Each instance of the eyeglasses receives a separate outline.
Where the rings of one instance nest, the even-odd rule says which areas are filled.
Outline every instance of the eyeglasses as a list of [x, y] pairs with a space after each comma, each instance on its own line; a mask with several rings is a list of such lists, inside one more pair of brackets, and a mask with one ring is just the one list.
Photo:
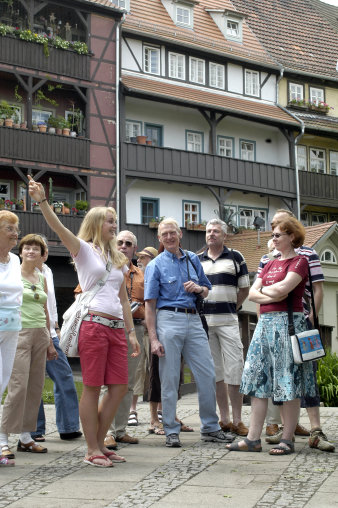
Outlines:
[[271, 236], [271, 238], [277, 238], [277, 239], [281, 237], [282, 236], [287, 236], [287, 234], [285, 233], [272, 233]]
[[118, 246], [122, 246], [124, 244], [128, 247], [134, 246], [132, 245], [134, 244], [130, 241], [128, 241], [118, 240], [117, 243]]
[[18, 229], [12, 226], [5, 226], [4, 228], [7, 232], [12, 233], [16, 233], [14, 234], [20, 235], [21, 231]]
[[40, 294], [36, 293], [37, 289], [36, 285], [31, 285], [30, 289], [34, 292], [34, 298], [35, 300], [39, 300], [39, 295]]

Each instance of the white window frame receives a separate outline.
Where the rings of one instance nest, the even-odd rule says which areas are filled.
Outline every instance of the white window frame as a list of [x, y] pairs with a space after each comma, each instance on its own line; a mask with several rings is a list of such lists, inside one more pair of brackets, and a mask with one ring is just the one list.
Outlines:
[[175, 14], [175, 24], [179, 26], [191, 28], [193, 27], [193, 9], [190, 7], [185, 5], [179, 4], [176, 5]]
[[[335, 255], [331, 249], [325, 249], [321, 255], [320, 258], [320, 262], [322, 263], [333, 264], [337, 264], [337, 259]], [[328, 258], [330, 259], [325, 259]]]
[[311, 225], [318, 225], [326, 223], [328, 220], [328, 215], [324, 213], [313, 213], [315, 212], [311, 213]]
[[[130, 0], [117, 0], [117, 3], [119, 7], [128, 11], [130, 10]], [[113, 2], [111, 3], [116, 3], [116, 0], [110, 0]]]
[[304, 100], [304, 89], [303, 85], [295, 83], [289, 83], [289, 101], [295, 100], [299, 101]]
[[126, 120], [125, 129], [125, 133], [126, 141], [129, 142], [131, 137], [135, 137], [142, 134], [142, 122], [140, 121]]
[[[160, 75], [160, 48], [148, 45], [144, 45], [143, 50], [143, 69], [145, 73]], [[156, 61], [152, 62], [152, 58], [153, 54], [155, 56], [156, 54]], [[156, 69], [152, 66], [155, 65]]]
[[169, 52], [168, 57], [168, 74], [170, 78], [185, 80], [185, 55], [171, 52]]
[[0, 198], [2, 198], [5, 200], [9, 200], [11, 196], [11, 185], [9, 182], [1, 181], [0, 182], [0, 188], [3, 186], [7, 186], [7, 191], [5, 192], [1, 192], [0, 194]]
[[203, 133], [194, 131], [187, 130], [186, 133], [186, 150], [198, 153], [203, 153]]
[[[200, 223], [201, 211], [201, 203], [198, 201], [191, 201], [183, 200], [183, 226], [187, 228], [187, 223], [194, 224], [198, 224]], [[197, 208], [194, 210], [191, 208], [193, 207]]]
[[220, 89], [224, 89], [225, 87], [225, 69], [224, 65], [213, 62], [209, 62], [209, 82], [210, 86], [216, 88]]
[[[255, 143], [254, 141], [246, 140], [240, 140], [240, 159], [242, 160], [255, 161], [256, 157], [255, 156]], [[249, 145], [252, 145], [252, 149], [249, 149]]]
[[233, 138], [219, 135], [217, 138], [217, 154], [223, 157], [234, 157], [234, 142]]
[[319, 88], [311, 87], [310, 86], [309, 93], [310, 102], [316, 105], [317, 106], [320, 102], [324, 102], [324, 90]]
[[54, 114], [53, 111], [47, 110], [41, 110], [37, 108], [33, 108], [32, 111], [32, 123], [36, 125], [37, 125], [38, 122], [42, 121], [46, 123], [47, 124], [49, 117], [53, 115]]
[[205, 83], [205, 62], [204, 60], [193, 57], [189, 57], [189, 79], [192, 83], [196, 83], [204, 85]]
[[326, 153], [324, 149], [314, 148], [310, 148], [310, 163], [309, 167], [311, 172], [324, 173], [326, 173]]
[[244, 227], [248, 229], [255, 229], [255, 226], [253, 226], [254, 218], [257, 216], [261, 218], [265, 221], [265, 225], [260, 228], [261, 231], [267, 231], [267, 222], [268, 214], [266, 209], [259, 209], [247, 207], [239, 207], [239, 219], [238, 223], [240, 227]]
[[338, 176], [338, 152], [334, 151], [330, 151], [330, 174], [333, 175]]
[[259, 97], [260, 97], [260, 72], [249, 69], [245, 69], [245, 94], [250, 96]]
[[226, 21], [226, 33], [229, 38], [233, 39], [238, 39], [240, 35], [240, 25], [239, 21], [233, 19], [227, 18]]
[[307, 162], [307, 147], [303, 145], [297, 145], [297, 166], [298, 170], [307, 171], [308, 167]]

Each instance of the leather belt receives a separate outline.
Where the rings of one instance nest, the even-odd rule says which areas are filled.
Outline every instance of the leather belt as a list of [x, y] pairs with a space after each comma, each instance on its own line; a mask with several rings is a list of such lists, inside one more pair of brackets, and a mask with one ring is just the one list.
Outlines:
[[90, 314], [91, 315], [86, 315], [83, 319], [83, 321], [90, 321], [96, 323], [101, 324], [110, 328], [116, 329], [120, 329], [125, 327], [124, 321], [122, 320], [117, 320], [105, 318], [101, 316]]
[[162, 307], [158, 310], [166, 310], [170, 311], [183, 313], [190, 314], [195, 314], [197, 313], [196, 309], [191, 308], [187, 308], [173, 307], [165, 306], [163, 307]]
[[136, 319], [133, 319], [134, 324], [137, 325], [141, 325], [143, 320], [139, 318], [134, 318]]

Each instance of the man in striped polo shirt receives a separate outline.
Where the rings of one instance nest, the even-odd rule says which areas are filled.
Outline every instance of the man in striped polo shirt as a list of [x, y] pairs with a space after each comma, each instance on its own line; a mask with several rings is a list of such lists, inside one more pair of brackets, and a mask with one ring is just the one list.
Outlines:
[[[240, 251], [230, 250], [224, 245], [227, 234], [227, 224], [219, 219], [213, 219], [206, 225], [206, 243], [208, 248], [199, 256], [205, 273], [212, 284], [212, 288], [205, 302], [205, 313], [209, 328], [209, 343], [215, 365], [216, 381], [216, 398], [220, 413], [220, 425], [223, 431], [236, 433], [241, 436], [247, 436], [248, 429], [241, 420], [243, 396], [239, 391], [243, 368], [243, 347], [240, 335], [237, 312], [248, 295], [250, 286], [247, 266]], [[231, 401], [233, 421], [231, 423], [228, 400], [228, 393]]]

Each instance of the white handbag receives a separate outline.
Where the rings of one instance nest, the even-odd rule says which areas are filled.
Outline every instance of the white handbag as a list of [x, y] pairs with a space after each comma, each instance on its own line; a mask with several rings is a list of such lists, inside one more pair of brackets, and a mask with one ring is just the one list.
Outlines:
[[311, 329], [291, 336], [291, 340], [294, 362], [297, 365], [305, 362], [317, 360], [325, 356], [325, 352], [318, 329]]
[[102, 288], [105, 284], [112, 266], [109, 261], [106, 266], [106, 271], [104, 276], [98, 281], [96, 283], [93, 288], [78, 295], [73, 303], [63, 315], [63, 323], [60, 332], [60, 347], [67, 357], [79, 357], [78, 348], [78, 337], [81, 324], [84, 318], [88, 313], [90, 303], [100, 288]]

